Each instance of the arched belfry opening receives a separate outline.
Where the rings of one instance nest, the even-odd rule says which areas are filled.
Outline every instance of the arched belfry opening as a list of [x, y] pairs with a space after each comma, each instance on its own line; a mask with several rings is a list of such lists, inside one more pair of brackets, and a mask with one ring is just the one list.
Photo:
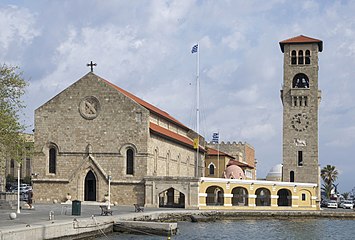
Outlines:
[[90, 170], [87, 174], [85, 178], [84, 198], [84, 201], [96, 201], [96, 178], [93, 172]]
[[299, 73], [295, 75], [292, 82], [292, 88], [309, 88], [309, 79], [306, 74], [301, 73]]

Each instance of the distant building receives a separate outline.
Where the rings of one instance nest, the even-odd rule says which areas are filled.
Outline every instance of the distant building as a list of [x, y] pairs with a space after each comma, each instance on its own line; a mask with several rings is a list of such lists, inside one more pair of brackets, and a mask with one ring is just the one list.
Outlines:
[[[242, 168], [244, 172], [246, 179], [256, 179], [256, 167], [255, 150], [250, 144], [246, 143], [238, 142], [239, 143], [233, 142], [232, 143], [228, 142], [226, 143], [222, 141], [222, 142], [218, 144], [210, 142], [206, 145], [208, 149], [215, 149], [214, 151], [210, 151], [207, 155], [207, 157], [213, 157], [213, 158], [217, 157], [217, 152], [218, 150], [224, 154], [227, 158], [233, 159], [238, 162], [238, 166]], [[225, 158], [224, 165], [225, 167], [230, 159], [227, 162]], [[219, 170], [222, 174], [225, 168]], [[205, 165], [208, 167], [208, 164]]]
[[266, 180], [269, 181], [282, 181], [282, 164], [278, 164], [274, 166], [273, 166], [268, 173], [266, 177]]
[[[207, 152], [205, 160], [205, 176], [208, 177], [224, 178], [247, 179], [251, 180], [255, 178], [255, 167], [247, 164], [246, 161], [243, 161], [242, 154], [240, 151], [238, 154], [238, 160], [234, 157], [228, 154], [213, 148], [207, 146]], [[219, 146], [209, 144], [208, 146], [218, 147]], [[239, 172], [239, 168], [240, 169], [242, 173]]]

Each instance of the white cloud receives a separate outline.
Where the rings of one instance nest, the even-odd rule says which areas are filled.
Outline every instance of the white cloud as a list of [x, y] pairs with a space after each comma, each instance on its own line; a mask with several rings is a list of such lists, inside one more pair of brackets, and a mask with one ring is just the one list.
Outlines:
[[233, 29], [231, 33], [227, 36], [224, 36], [222, 39], [222, 44], [224, 44], [226, 45], [233, 50], [245, 49], [249, 48], [248, 40], [246, 39], [244, 27], [243, 25], [239, 23], [235, 23], [233, 27], [231, 26], [232, 30]]
[[[23, 48], [29, 45], [36, 36], [39, 36], [40, 32], [35, 26], [35, 16], [27, 9], [21, 8], [14, 5], [10, 5], [0, 8], [0, 26], [1, 30], [0, 39], [0, 58], [4, 58], [7, 51], [14, 51], [18, 53], [18, 48], [24, 49]], [[17, 56], [11, 56], [12, 59], [17, 59]], [[9, 61], [8, 57], [6, 60]]]
[[[194, 84], [196, 68], [195, 56], [190, 51], [193, 44], [198, 40], [201, 47], [201, 104], [206, 114], [201, 125], [207, 139], [216, 128], [221, 130], [225, 141], [246, 141], [255, 147], [259, 165], [268, 171], [275, 164], [281, 162], [282, 108], [279, 92], [283, 77], [283, 56], [277, 42], [301, 34], [324, 40], [324, 50], [319, 56], [319, 80], [323, 98], [319, 109], [321, 163], [340, 164], [337, 155], [352, 156], [355, 143], [353, 122], [355, 118], [353, 95], [355, 91], [354, 73], [355, 37], [355, 1], [325, 1], [320, 4], [316, 1], [168, 1], [106, 1], [100, 2], [88, 0], [84, 5], [75, 1], [62, 1], [45, 4], [22, 1], [15, 6], [0, 7], [0, 59], [19, 62], [27, 79], [33, 77], [27, 97], [28, 112], [32, 115], [34, 108], [39, 106], [89, 71], [85, 64], [92, 60], [98, 64], [95, 73], [163, 109], [187, 125], [192, 124], [191, 110], [194, 106]], [[349, 183], [343, 183], [345, 187], [349, 188]], [[32, 123], [34, 118], [29, 118], [28, 122]], [[261, 174], [264, 169], [257, 169]], [[342, 147], [344, 153], [338, 150]]]
[[249, 128], [243, 128], [243, 130], [241, 132], [241, 138], [250, 139], [259, 139], [265, 141], [272, 139], [275, 136], [276, 132], [272, 125], [270, 124], [261, 124], [257, 125], [253, 124], [254, 125], [247, 127]]

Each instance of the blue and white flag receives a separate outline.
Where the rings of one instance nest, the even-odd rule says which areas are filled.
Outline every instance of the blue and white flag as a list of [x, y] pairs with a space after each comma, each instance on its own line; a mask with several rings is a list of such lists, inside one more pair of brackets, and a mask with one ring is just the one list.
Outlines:
[[191, 52], [192, 53], [194, 53], [198, 51], [198, 44], [197, 44], [193, 46]]
[[219, 133], [217, 132], [218, 133], [213, 133], [212, 139], [212, 143], [218, 144], [219, 142]]

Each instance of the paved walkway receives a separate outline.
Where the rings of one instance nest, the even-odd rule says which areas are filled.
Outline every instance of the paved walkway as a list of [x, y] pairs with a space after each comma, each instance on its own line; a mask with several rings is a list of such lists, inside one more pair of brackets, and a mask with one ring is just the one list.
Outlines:
[[[99, 205], [104, 205], [104, 203], [92, 203], [81, 202], [81, 216], [72, 215], [72, 204], [35, 204], [33, 209], [22, 209], [18, 215], [17, 213], [17, 218], [13, 220], [9, 218], [10, 213], [16, 213], [16, 209], [8, 210], [0, 209], [0, 230], [5, 229], [20, 227], [20, 226], [24, 227], [32, 224], [43, 224], [50, 223], [49, 216], [50, 211], [54, 211], [54, 220], [57, 221], [61, 220], [71, 222], [74, 218], [78, 219], [83, 218], [89, 218], [94, 215], [96, 218], [101, 217], [101, 210]], [[134, 205], [130, 206], [112, 206], [111, 208], [114, 216], [123, 215], [139, 215], [134, 210]], [[159, 209], [154, 208], [148, 209], [146, 207], [145, 212], [159, 211]], [[171, 209], [173, 211], [177, 209]]]

